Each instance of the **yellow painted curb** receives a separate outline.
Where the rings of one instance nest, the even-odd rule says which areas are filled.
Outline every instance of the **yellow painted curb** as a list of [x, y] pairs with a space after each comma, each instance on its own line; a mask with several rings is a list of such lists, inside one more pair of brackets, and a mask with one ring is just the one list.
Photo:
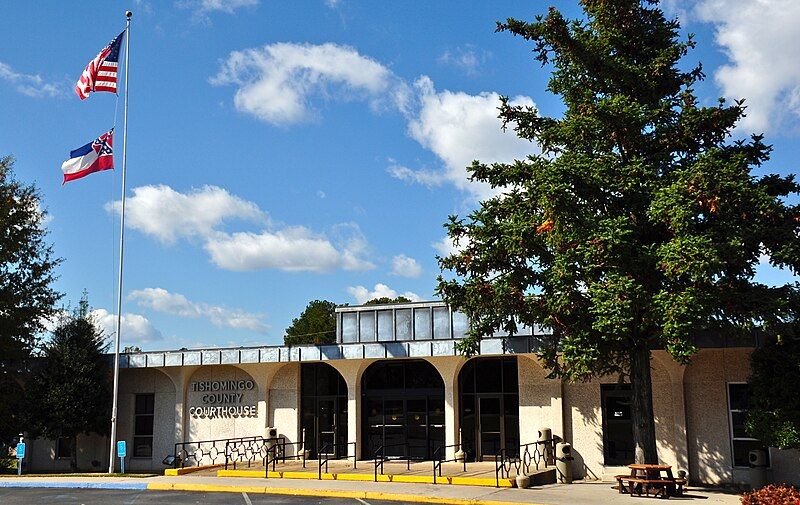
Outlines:
[[[474, 499], [467, 499], [436, 497], [420, 495], [364, 491], [347, 491], [316, 489], [302, 489], [253, 486], [236, 486], [201, 484], [179, 483], [149, 483], [147, 489], [151, 490], [172, 491], [223, 492], [301, 496], [307, 496], [354, 499], [366, 499], [389, 501], [424, 503], [443, 505], [519, 505], [520, 502], [509, 502]], [[526, 505], [546, 505], [539, 503], [526, 503]]]
[[[436, 479], [436, 484], [449, 485], [460, 485], [492, 487], [496, 487], [496, 480], [492, 478], [464, 477], [451, 476], [443, 476]], [[417, 476], [384, 474], [378, 476], [377, 482], [387, 482], [433, 484], [433, 476]], [[374, 475], [370, 474], [336, 473], [322, 473], [322, 480], [352, 481], [361, 482], [374, 482]], [[264, 471], [248, 470], [217, 470], [217, 477], [231, 477], [264, 478]], [[315, 480], [319, 478], [317, 473], [307, 472], [276, 472], [270, 471], [267, 477], [272, 478], [301, 479]], [[500, 479], [499, 487], [509, 488], [514, 486], [514, 479]]]
[[164, 476], [178, 476], [196, 472], [208, 469], [217, 468], [223, 465], [218, 464], [216, 465], [207, 465], [191, 467], [179, 468], [169, 468], [164, 470]]

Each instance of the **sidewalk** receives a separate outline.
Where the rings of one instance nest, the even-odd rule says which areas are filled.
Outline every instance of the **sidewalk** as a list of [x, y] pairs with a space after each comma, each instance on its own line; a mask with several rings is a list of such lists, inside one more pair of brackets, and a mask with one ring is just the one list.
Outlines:
[[[11, 477], [0, 479], [0, 487], [72, 487], [126, 489], [172, 490], [216, 492], [259, 493], [348, 498], [367, 500], [390, 500], [394, 501], [462, 505], [468, 505], [480, 503], [490, 505], [525, 503], [529, 505], [589, 505], [615, 503], [627, 504], [652, 501], [646, 498], [633, 498], [627, 495], [619, 495], [610, 482], [580, 482], [570, 485], [549, 485], [528, 489], [501, 489], [469, 486], [339, 481], [232, 478], [187, 475], [179, 477], [162, 476], [149, 478], [83, 478], [57, 477], [39, 478], [29, 477], [21, 479]], [[697, 502], [706, 505], [733, 505], [741, 503], [737, 495], [715, 490], [699, 490], [690, 488], [685, 497], [671, 498], [670, 502]]]

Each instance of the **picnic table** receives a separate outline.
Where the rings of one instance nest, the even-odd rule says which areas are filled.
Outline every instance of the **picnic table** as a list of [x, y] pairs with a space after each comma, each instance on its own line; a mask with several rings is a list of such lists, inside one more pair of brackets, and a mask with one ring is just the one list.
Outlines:
[[632, 464], [627, 466], [632, 470], [629, 475], [619, 475], [615, 476], [618, 483], [618, 489], [621, 494], [626, 493], [632, 496], [651, 496], [665, 498], [672, 496], [682, 496], [683, 488], [686, 483], [686, 479], [676, 479], [673, 475], [671, 466], [667, 465], [643, 464]]

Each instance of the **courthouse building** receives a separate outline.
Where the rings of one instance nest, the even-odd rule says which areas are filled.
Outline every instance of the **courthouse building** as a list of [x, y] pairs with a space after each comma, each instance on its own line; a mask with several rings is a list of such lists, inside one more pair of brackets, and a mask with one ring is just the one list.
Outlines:
[[[439, 457], [436, 449], [447, 445], [445, 457], [453, 457], [454, 445], [460, 443], [469, 461], [492, 459], [503, 449], [513, 454], [523, 444], [536, 441], [542, 426], [572, 445], [574, 476], [598, 480], [618, 473], [633, 460], [630, 387], [614, 376], [576, 384], [548, 378], [535, 353], [543, 335], [538, 328], [524, 328], [512, 338], [499, 333], [481, 340], [479, 355], [466, 360], [455, 348], [469, 326], [465, 317], [441, 302], [337, 307], [337, 343], [329, 345], [242, 347], [132, 353], [121, 355], [119, 410], [119, 438], [128, 442], [127, 471], [162, 471], [162, 459], [174, 453], [175, 443], [266, 435], [269, 427], [291, 442], [302, 442], [314, 459], [318, 450], [373, 459], [378, 446], [389, 445], [401, 453], [407, 442], [411, 458], [423, 460]], [[750, 451], [762, 446], [744, 433], [750, 353], [757, 342], [705, 338], [696, 342], [701, 350], [687, 367], [677, 364], [663, 351], [654, 351], [652, 363], [653, 396], [659, 459], [677, 470], [686, 470], [692, 484], [745, 484], [756, 478], [747, 458]], [[30, 469], [53, 471], [69, 469], [68, 444], [36, 439], [30, 443]], [[100, 470], [108, 466], [108, 440], [98, 436], [79, 437], [78, 461], [81, 468]], [[800, 460], [797, 452], [768, 450], [769, 477], [774, 481], [799, 482]], [[202, 457], [218, 456], [216, 448]]]

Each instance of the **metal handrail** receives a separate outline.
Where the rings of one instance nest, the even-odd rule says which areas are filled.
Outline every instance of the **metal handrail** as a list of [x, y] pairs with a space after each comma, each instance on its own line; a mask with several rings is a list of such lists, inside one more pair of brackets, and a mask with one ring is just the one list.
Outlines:
[[[284, 437], [272, 437], [268, 438], [260, 436], [248, 437], [244, 439], [230, 439], [226, 442], [225, 449], [225, 469], [227, 470], [230, 463], [235, 470], [237, 462], [241, 461], [247, 450], [250, 450], [251, 456], [245, 460], [249, 468], [256, 457], [266, 453], [265, 449], [269, 441], [282, 439]], [[247, 444], [247, 448], [243, 454], [239, 454], [240, 444]], [[236, 456], [232, 456], [235, 452]]]
[[[340, 456], [336, 456], [336, 449], [343, 446], [348, 448], [351, 444], [354, 448], [353, 455], [353, 469], [357, 468], [356, 442], [348, 442], [346, 443], [329, 443], [322, 446], [318, 451], [318, 479], [322, 480], [322, 465], [325, 464], [325, 473], [328, 473], [328, 463], [330, 460], [349, 459], [350, 455]], [[333, 449], [333, 454], [324, 452], [326, 450], [330, 450]], [[324, 459], [322, 459], [322, 454], [324, 453], [328, 456]]]
[[[284, 437], [280, 437], [283, 438], [283, 442], [278, 442], [270, 447], [268, 449], [264, 459], [265, 474], [265, 478], [269, 478], [269, 464], [272, 463], [272, 470], [276, 472], [276, 465], [279, 458], [284, 465], [287, 459], [300, 459], [302, 462], [302, 467], [306, 469], [306, 461], [304, 453], [304, 441], [294, 442], [287, 442]], [[298, 448], [296, 454], [287, 456], [286, 446], [297, 446]], [[269, 453], [273, 453], [273, 458], [269, 458]]]
[[499, 480], [501, 476], [504, 478], [510, 478], [510, 471], [513, 465], [515, 469], [518, 476], [521, 465], [521, 458], [518, 456], [508, 456], [508, 448], [501, 448], [495, 461], [496, 487], [499, 487]]
[[[177, 468], [179, 464], [181, 468], [185, 468], [186, 462], [191, 456], [195, 461], [195, 466], [200, 466], [200, 461], [206, 456], [210, 456], [212, 465], [216, 463], [216, 459], [221, 453], [217, 448], [217, 444], [227, 443], [230, 441], [239, 441], [254, 440], [262, 437], [254, 436], [249, 437], [242, 437], [194, 441], [179, 442], [174, 444], [174, 453], [175, 459], [172, 467]], [[202, 453], [199, 459], [197, 456], [198, 451], [201, 451], [203, 444], [210, 444], [215, 451], [213, 455], [210, 453]], [[197, 445], [197, 449], [190, 455], [186, 448]], [[225, 450], [226, 462], [227, 464], [227, 450]]]
[[[527, 475], [530, 471], [531, 463], [533, 463], [536, 469], [539, 470], [539, 466], [542, 462], [544, 468], [548, 468], [551, 463], [554, 464], [555, 450], [555, 444], [562, 439], [554, 435], [552, 438], [520, 445], [520, 457], [522, 461], [522, 469]], [[529, 450], [532, 445], [534, 448], [533, 453]]]
[[[385, 454], [385, 448], [390, 447], [404, 446], [404, 457], [407, 463], [407, 470], [410, 470], [410, 447], [408, 442], [401, 443], [389, 444], [382, 445], [375, 451], [374, 462], [374, 481], [377, 482], [378, 467], [380, 466], [382, 476], [384, 472], [384, 463], [393, 459], [399, 459], [399, 457], [387, 457]], [[378, 457], [380, 452], [380, 460]]]
[[[453, 452], [458, 452], [462, 444], [458, 443], [449, 445], [441, 446], [434, 450], [432, 457], [433, 461], [433, 483], [436, 484], [437, 472], [438, 468], [438, 476], [441, 477], [441, 472], [442, 464], [446, 462], [455, 462], [459, 461], [455, 458], [449, 460], [445, 460], [443, 455], [441, 459], [437, 459], [437, 454], [444, 450], [448, 448], [459, 448]], [[463, 471], [466, 472], [466, 455], [463, 462]]]

